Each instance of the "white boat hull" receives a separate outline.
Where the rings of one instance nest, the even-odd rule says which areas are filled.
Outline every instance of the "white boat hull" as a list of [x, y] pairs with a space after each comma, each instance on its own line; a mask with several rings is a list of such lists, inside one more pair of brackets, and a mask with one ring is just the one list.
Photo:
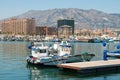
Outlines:
[[120, 53], [117, 53], [107, 52], [107, 56], [110, 57], [116, 57], [120, 58]]
[[69, 63], [78, 62], [89, 61], [96, 55], [92, 54], [88, 54], [84, 55], [79, 54], [79, 55], [70, 56], [60, 57], [56, 56], [48, 57], [44, 57], [40, 59], [35, 59], [31, 56], [27, 57], [26, 61], [27, 59], [27, 63], [38, 65], [42, 65], [51, 66], [55, 66], [59, 64]]

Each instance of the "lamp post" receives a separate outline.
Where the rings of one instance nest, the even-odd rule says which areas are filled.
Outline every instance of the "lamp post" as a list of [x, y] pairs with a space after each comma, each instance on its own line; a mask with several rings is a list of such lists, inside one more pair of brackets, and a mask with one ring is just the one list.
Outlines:
[[103, 24], [105, 25], [103, 25], [105, 29], [105, 32], [103, 33], [107, 34], [107, 28], [106, 23], [108, 22], [108, 18], [104, 17], [103, 18], [104, 23]]

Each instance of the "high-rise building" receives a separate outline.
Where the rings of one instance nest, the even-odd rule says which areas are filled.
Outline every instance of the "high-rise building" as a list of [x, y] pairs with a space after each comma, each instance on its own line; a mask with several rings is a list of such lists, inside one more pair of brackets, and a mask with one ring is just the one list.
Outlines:
[[31, 35], [35, 34], [35, 28], [36, 24], [35, 26], [35, 21], [36, 20], [27, 18], [19, 19], [14, 18], [7, 20], [3, 20], [2, 23], [2, 33], [5, 34], [11, 34], [18, 35], [16, 34], [23, 35]]
[[60, 38], [64, 38], [63, 37], [67, 38], [71, 35], [74, 35], [74, 20], [72, 19], [61, 19], [57, 21], [58, 37]]

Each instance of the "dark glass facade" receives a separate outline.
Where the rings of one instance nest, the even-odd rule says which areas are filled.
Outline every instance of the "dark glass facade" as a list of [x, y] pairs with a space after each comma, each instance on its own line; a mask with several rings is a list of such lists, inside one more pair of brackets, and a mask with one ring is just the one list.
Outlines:
[[63, 20], [58, 20], [57, 23], [58, 37], [61, 38], [67, 38], [71, 35], [74, 35], [74, 20], [72, 19], [61, 19]]
[[72, 34], [74, 34], [74, 20], [72, 19], [61, 19], [63, 20], [58, 20], [57, 23], [57, 27], [60, 28], [62, 26], [66, 25], [71, 26], [72, 30]]

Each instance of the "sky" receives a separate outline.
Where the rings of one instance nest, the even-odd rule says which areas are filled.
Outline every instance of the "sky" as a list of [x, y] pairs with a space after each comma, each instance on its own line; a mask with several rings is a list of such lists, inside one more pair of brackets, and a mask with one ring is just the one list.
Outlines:
[[0, 0], [0, 20], [5, 18], [9, 18], [10, 17], [19, 15], [26, 12], [30, 10], [45, 10], [50, 9], [61, 8], [59, 9], [64, 8], [76, 8], [88, 10], [90, 9], [94, 9], [108, 13], [120, 13], [120, 0]]

